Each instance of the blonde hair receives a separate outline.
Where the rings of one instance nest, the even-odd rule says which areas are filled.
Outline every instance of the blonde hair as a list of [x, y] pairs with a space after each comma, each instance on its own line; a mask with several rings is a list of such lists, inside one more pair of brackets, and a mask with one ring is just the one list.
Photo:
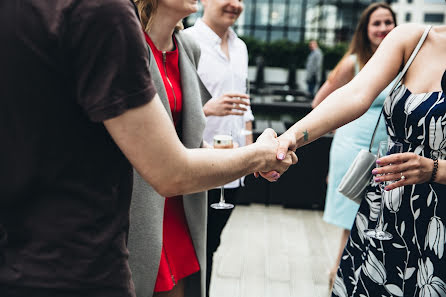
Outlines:
[[[156, 12], [158, 5], [159, 0], [134, 0], [135, 3], [137, 7], [139, 15], [140, 15], [140, 20], [142, 28], [147, 33], [153, 24], [153, 16]], [[184, 29], [184, 27], [182, 23], [182, 21], [179, 21], [175, 28], [175, 31], [178, 31]]]
[[332, 79], [336, 74], [340, 66], [342, 61], [347, 58], [352, 54], [356, 54], [359, 63], [360, 69], [365, 65], [372, 56], [374, 52], [373, 52], [371, 43], [368, 37], [368, 26], [371, 14], [379, 8], [383, 8], [389, 10], [392, 16], [395, 26], [397, 25], [396, 16], [389, 4], [382, 2], [370, 4], [362, 13], [359, 20], [358, 24], [356, 28], [347, 52], [335, 68], [329, 75], [328, 80]]

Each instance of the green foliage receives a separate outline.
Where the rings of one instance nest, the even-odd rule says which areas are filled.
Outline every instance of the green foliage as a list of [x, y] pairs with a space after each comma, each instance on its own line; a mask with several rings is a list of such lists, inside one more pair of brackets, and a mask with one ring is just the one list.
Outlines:
[[[265, 66], [289, 68], [287, 67], [305, 68], [306, 59], [310, 51], [308, 46], [308, 42], [300, 43], [294, 42], [287, 40], [277, 40], [269, 43], [252, 37], [240, 37], [247, 45], [249, 56], [249, 65], [256, 65], [255, 61], [257, 57], [263, 57]], [[344, 43], [340, 43], [332, 47], [321, 45], [319, 46], [324, 54], [324, 69], [333, 69], [343, 56], [347, 50], [348, 44]]]

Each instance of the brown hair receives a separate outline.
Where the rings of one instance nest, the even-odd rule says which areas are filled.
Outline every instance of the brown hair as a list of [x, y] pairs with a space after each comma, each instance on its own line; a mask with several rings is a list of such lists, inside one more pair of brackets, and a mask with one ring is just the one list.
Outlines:
[[[155, 13], [157, 9], [159, 0], [134, 0], [134, 1], [136, 5], [140, 16], [140, 20], [142, 27], [145, 32], [148, 32], [150, 27], [153, 25], [153, 16]], [[184, 27], [182, 23], [182, 21], [181, 21], [175, 26], [175, 31], [178, 31], [184, 29]]]
[[[344, 56], [341, 61], [353, 54], [356, 54], [359, 63], [360, 69], [364, 66], [372, 56], [374, 52], [373, 52], [371, 43], [368, 37], [368, 26], [371, 14], [379, 8], [383, 8], [389, 10], [392, 16], [395, 26], [397, 25], [396, 16], [394, 12], [388, 3], [380, 2], [370, 4], [362, 13], [349, 46], [348, 50]], [[340, 61], [330, 75], [329, 78], [336, 73], [341, 62]]]

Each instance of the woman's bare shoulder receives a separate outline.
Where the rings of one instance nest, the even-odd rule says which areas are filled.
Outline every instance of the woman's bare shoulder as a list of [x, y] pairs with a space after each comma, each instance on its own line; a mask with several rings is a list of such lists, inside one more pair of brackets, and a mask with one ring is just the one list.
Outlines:
[[351, 80], [352, 79], [354, 75], [354, 71], [356, 62], [356, 58], [352, 55], [351, 55], [342, 59], [339, 63], [338, 68], [335, 74], [335, 79], [343, 81], [347, 78], [347, 82]]
[[399, 25], [393, 30], [388, 34], [396, 34], [400, 35], [402, 34], [408, 36], [413, 36], [418, 34], [422, 34], [427, 27], [427, 25], [415, 23], [408, 23], [400, 25]]
[[389, 37], [392, 37], [396, 42], [400, 41], [404, 47], [408, 47], [412, 49], [416, 46], [424, 31], [427, 27], [426, 25], [413, 23], [406, 24], [400, 25], [393, 30], [389, 33]]
[[357, 61], [357, 56], [354, 54], [352, 54], [348, 56], [344, 58], [346, 59], [341, 60], [340, 65], [340, 67], [342, 67], [346, 69], [347, 70], [353, 70]]
[[389, 33], [385, 40], [385, 47], [389, 47], [389, 46], [397, 48], [401, 51], [403, 60], [402, 62], [405, 63], [408, 59], [411, 54], [419, 41], [424, 31], [427, 27], [426, 25], [411, 23], [399, 25]]

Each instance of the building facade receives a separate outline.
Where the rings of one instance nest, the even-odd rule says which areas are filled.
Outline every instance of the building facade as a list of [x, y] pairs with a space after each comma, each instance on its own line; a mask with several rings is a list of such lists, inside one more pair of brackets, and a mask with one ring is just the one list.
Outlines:
[[[377, 0], [245, 0], [245, 8], [235, 27], [236, 32], [242, 36], [251, 36], [264, 41], [271, 41], [282, 39], [300, 42], [316, 39], [328, 45], [332, 45], [344, 41], [349, 41], [355, 29], [359, 17], [364, 8]], [[396, 13], [398, 24], [410, 22], [431, 24], [436, 25], [445, 23], [446, 5], [444, 0], [389, 0]], [[201, 8], [198, 13], [189, 17], [186, 21], [186, 25], [192, 25], [201, 12]]]
[[[285, 39], [293, 41], [301, 42], [316, 38], [329, 46], [341, 41], [348, 41], [351, 37], [356, 26], [357, 21], [362, 10], [371, 3], [377, 1], [369, 0], [250, 0], [245, 1], [245, 8], [235, 27], [236, 32], [242, 36], [249, 36], [266, 41], [272, 41], [280, 39]], [[201, 14], [201, 8], [198, 13], [189, 17], [186, 21], [186, 25], [192, 25], [197, 17]]]
[[430, 24], [435, 25], [440, 25], [445, 23], [446, 5], [444, 0], [398, 0], [392, 2], [392, 6], [397, 13], [397, 19], [399, 23], [405, 23], [409, 22]]

